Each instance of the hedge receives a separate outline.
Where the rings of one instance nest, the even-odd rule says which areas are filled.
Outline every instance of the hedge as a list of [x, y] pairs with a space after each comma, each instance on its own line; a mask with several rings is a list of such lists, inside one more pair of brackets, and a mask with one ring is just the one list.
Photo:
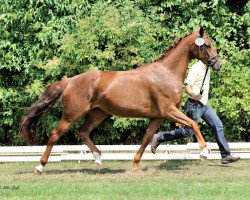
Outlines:
[[[212, 73], [210, 103], [223, 121], [226, 138], [230, 141], [243, 141], [250, 132], [250, 68], [250, 53], [249, 49], [250, 41], [250, 1], [216, 0], [209, 1], [191, 0], [184, 1], [178, 0], [157, 1], [143, 0], [134, 1], [124, 0], [109, 1], [91, 0], [0, 0], [0, 139], [0, 145], [22, 145], [23, 143], [18, 136], [19, 121], [26, 110], [38, 97], [48, 85], [65, 77], [70, 77], [92, 69], [109, 70], [126, 70], [133, 69], [144, 63], [150, 62], [158, 58], [164, 50], [185, 34], [202, 26], [206, 28], [223, 61], [223, 69], [218, 73]], [[93, 131], [92, 137], [97, 144], [139, 144], [148, 124], [148, 119], [121, 118], [116, 116], [112, 116]], [[39, 135], [38, 144], [46, 144], [51, 130], [56, 124], [60, 118], [62, 105], [58, 104], [47, 112], [40, 121], [37, 128]], [[79, 144], [82, 142], [73, 134], [84, 118], [71, 128], [58, 143], [65, 144]], [[216, 141], [210, 129], [202, 120], [200, 125], [206, 141]], [[166, 121], [161, 126], [160, 130], [168, 130], [176, 127], [174, 123]]]

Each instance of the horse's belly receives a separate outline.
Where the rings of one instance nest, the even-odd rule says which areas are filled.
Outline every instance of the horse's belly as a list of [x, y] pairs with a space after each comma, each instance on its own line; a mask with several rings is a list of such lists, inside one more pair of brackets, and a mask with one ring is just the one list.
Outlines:
[[101, 109], [108, 113], [119, 116], [124, 117], [142, 118], [157, 118], [160, 116], [155, 113], [151, 112], [146, 111], [148, 110], [139, 109], [141, 110], [130, 108], [125, 108], [113, 106], [112, 107], [100, 106]]
[[153, 107], [152, 102], [147, 99], [149, 98], [142, 99], [134, 97], [124, 97], [122, 98], [114, 98], [110, 99], [108, 98], [104, 98], [98, 103], [97, 107], [99, 107], [103, 110], [111, 114], [120, 116], [125, 117], [154, 117], [159, 116], [159, 114]]

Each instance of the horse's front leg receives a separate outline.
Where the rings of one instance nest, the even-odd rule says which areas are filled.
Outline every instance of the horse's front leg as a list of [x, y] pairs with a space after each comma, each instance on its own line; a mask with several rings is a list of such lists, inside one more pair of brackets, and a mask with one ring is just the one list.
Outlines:
[[143, 154], [145, 150], [145, 149], [150, 142], [153, 136], [160, 125], [162, 123], [163, 119], [151, 119], [150, 123], [143, 138], [142, 143], [134, 158], [132, 170], [135, 171], [139, 169], [139, 163]]

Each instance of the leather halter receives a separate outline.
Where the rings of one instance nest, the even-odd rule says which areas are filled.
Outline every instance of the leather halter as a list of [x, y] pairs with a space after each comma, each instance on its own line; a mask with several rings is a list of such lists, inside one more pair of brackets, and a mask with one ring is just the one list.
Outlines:
[[210, 57], [210, 56], [207, 50], [208, 47], [205, 43], [203, 44], [200, 46], [199, 46], [197, 45], [199, 49], [200, 52], [200, 47], [202, 48], [202, 51], [206, 59], [207, 64], [207, 68], [203, 79], [202, 85], [200, 89], [200, 94], [202, 95], [204, 90], [203, 89], [204, 84], [208, 70], [209, 70], [209, 67], [213, 67], [217, 61], [218, 57], [218, 54], [214, 55], [216, 56]]
[[210, 56], [207, 51], [207, 47], [208, 48], [206, 44], [203, 44], [201, 47], [206, 59], [207, 65], [209, 67], [210, 67], [214, 66], [217, 61], [218, 55], [217, 53], [215, 56], [211, 57]]

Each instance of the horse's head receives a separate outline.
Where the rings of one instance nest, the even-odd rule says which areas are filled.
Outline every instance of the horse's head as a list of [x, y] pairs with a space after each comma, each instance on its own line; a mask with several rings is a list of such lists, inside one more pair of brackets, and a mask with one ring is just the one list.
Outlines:
[[198, 32], [195, 32], [195, 41], [192, 45], [191, 54], [196, 58], [200, 60], [205, 64], [214, 68], [214, 70], [218, 71], [222, 65], [222, 63], [217, 53], [216, 47], [215, 49], [205, 31], [205, 29], [201, 28], [199, 28]]

